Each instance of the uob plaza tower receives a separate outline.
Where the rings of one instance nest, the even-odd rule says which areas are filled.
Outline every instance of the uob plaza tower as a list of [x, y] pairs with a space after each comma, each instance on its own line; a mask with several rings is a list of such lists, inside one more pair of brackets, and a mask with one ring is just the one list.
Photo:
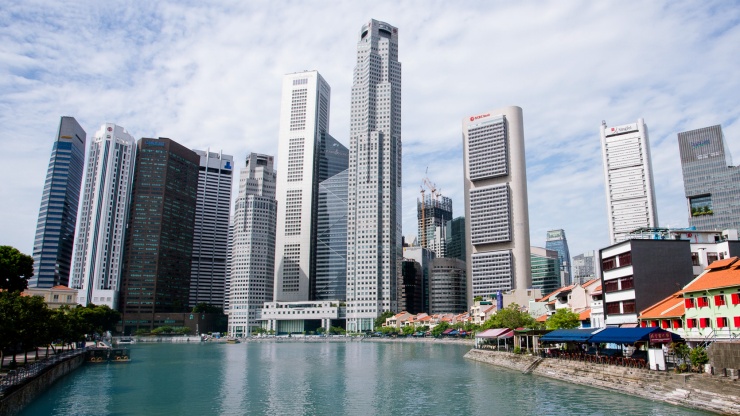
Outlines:
[[401, 131], [401, 65], [398, 61], [398, 29], [386, 23], [372, 20], [361, 28], [357, 49], [357, 58], [352, 89], [351, 108], [348, 209], [347, 296], [347, 331], [372, 330], [375, 317], [387, 310], [395, 310], [397, 305], [396, 285], [401, 272], [400, 264], [402, 256], [401, 185], [402, 152]]

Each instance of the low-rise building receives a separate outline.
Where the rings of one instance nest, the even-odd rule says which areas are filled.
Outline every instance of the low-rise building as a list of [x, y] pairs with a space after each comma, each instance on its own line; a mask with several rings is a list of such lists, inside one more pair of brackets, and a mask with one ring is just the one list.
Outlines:
[[338, 301], [297, 301], [293, 302], [265, 302], [261, 312], [262, 328], [280, 334], [300, 333], [314, 331], [321, 327], [327, 330], [332, 326], [343, 326], [346, 319], [346, 306]]
[[720, 339], [731, 339], [740, 337], [740, 262], [738, 257], [732, 257], [711, 263], [706, 271], [685, 286], [682, 292], [685, 311], [685, 339], [692, 341], [708, 341]]
[[42, 297], [47, 305], [50, 309], [57, 309], [63, 306], [75, 307], [78, 305], [77, 298], [78, 291], [62, 285], [58, 285], [50, 288], [28, 288], [23, 293], [30, 296], [38, 296]]
[[684, 329], [684, 317], [685, 313], [684, 304], [684, 299], [680, 290], [651, 306], [641, 311], [639, 318], [641, 327], [659, 327], [675, 333], [685, 339], [686, 335]]

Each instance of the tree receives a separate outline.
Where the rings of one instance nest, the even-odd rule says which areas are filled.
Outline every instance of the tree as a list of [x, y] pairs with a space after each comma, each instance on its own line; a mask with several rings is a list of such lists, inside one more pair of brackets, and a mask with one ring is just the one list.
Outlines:
[[439, 323], [431, 330], [431, 335], [435, 337], [435, 338], [440, 336], [444, 331], [450, 328], [450, 324], [446, 321], [443, 321]]
[[527, 313], [520, 310], [520, 306], [516, 303], [512, 303], [505, 308], [498, 311], [481, 325], [481, 330], [493, 328], [505, 328], [514, 329], [522, 327], [531, 328], [539, 327], [533, 317]]
[[409, 325], [402, 327], [402, 333], [405, 335], [410, 335], [414, 334], [415, 330], [415, 329], [413, 326]]
[[563, 329], [574, 329], [580, 326], [579, 314], [573, 312], [568, 308], [562, 308], [556, 310], [555, 314], [551, 315], [546, 322], [546, 328], [550, 330]]
[[193, 313], [219, 313], [223, 314], [223, 309], [219, 307], [208, 304], [208, 303], [203, 302], [195, 305], [192, 310]]
[[379, 317], [375, 319], [375, 326], [373, 326], [377, 329], [382, 327], [385, 323], [386, 319], [391, 317], [395, 315], [393, 311], [387, 310], [382, 313]]
[[709, 359], [706, 350], [703, 346], [698, 346], [690, 350], [690, 360], [693, 367], [700, 371], [701, 371], [700, 366], [705, 364], [709, 362]]
[[10, 246], [0, 246], [0, 289], [6, 290], [12, 292], [25, 290], [28, 286], [28, 279], [34, 275], [33, 268], [33, 258], [20, 252], [20, 251]]

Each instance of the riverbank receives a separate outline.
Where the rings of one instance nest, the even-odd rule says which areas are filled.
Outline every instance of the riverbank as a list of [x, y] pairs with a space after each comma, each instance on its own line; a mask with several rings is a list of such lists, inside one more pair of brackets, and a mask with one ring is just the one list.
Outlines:
[[681, 406], [724, 414], [740, 415], [740, 384], [736, 381], [706, 374], [678, 374], [662, 371], [657, 371], [575, 361], [563, 360], [485, 350], [472, 349], [464, 356], [467, 359], [522, 372], [582, 385], [589, 386]]

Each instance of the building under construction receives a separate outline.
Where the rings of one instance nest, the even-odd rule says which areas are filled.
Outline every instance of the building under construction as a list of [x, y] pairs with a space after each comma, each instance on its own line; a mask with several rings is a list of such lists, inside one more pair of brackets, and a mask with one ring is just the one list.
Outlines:
[[437, 257], [445, 257], [445, 229], [446, 223], [452, 219], [452, 200], [433, 191], [431, 195], [425, 195], [423, 191], [421, 199], [417, 199], [419, 242], [421, 246], [434, 252]]

